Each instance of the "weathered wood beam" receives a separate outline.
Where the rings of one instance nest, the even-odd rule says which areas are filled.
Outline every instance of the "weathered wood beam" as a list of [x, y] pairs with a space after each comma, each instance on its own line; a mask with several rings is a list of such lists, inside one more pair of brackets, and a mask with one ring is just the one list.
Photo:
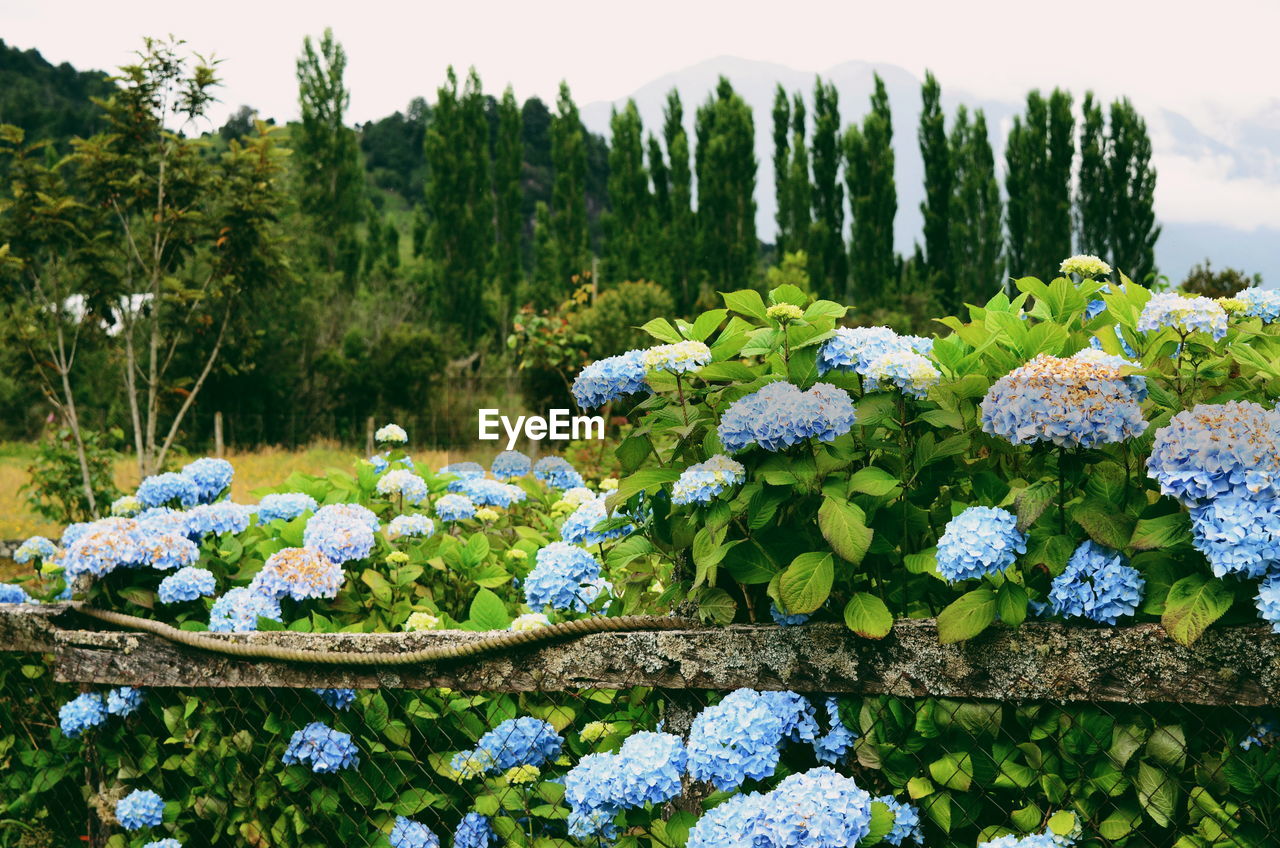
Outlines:
[[45, 653], [55, 650], [54, 634], [62, 628], [55, 621], [68, 612], [65, 604], [0, 604], [0, 652]]
[[[995, 629], [967, 643], [940, 646], [933, 620], [900, 620], [885, 640], [863, 640], [836, 623], [787, 628], [744, 626], [676, 631], [598, 634], [572, 641], [457, 662], [391, 667], [323, 667], [235, 659], [178, 646], [151, 635], [102, 630], [59, 629], [54, 605], [0, 612], [0, 649], [53, 651], [58, 680], [121, 685], [195, 687], [442, 687], [471, 691], [555, 691], [642, 685], [670, 689], [788, 688], [808, 692], [880, 694], [1030, 701], [1171, 702], [1211, 705], [1280, 705], [1280, 637], [1261, 626], [1212, 629], [1190, 649], [1176, 644], [1155, 623], [1109, 628], [1089, 628], [1052, 623], [1028, 623], [1017, 629]], [[436, 631], [405, 634], [309, 634], [282, 632], [223, 635], [219, 638], [310, 649], [351, 652], [406, 651], [434, 645], [459, 644], [485, 638], [482, 633]]]

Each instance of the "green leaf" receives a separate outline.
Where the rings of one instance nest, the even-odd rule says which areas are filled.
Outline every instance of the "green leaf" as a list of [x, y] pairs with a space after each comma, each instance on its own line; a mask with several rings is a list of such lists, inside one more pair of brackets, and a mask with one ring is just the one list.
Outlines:
[[749, 289], [726, 293], [721, 293], [727, 308], [732, 311], [763, 321], [767, 320], [766, 310], [763, 300], [758, 292], [754, 290]]
[[703, 313], [696, 319], [689, 334], [691, 339], [698, 341], [705, 341], [724, 321], [727, 315], [727, 309], [715, 309]]
[[661, 341], [669, 343], [677, 343], [684, 340], [678, 331], [665, 318], [656, 318], [643, 325], [640, 329]]
[[1011, 581], [1007, 581], [1000, 586], [997, 597], [997, 614], [1003, 623], [1013, 627], [1020, 625], [1026, 618], [1029, 599], [1026, 590], [1020, 585]]
[[1129, 543], [1134, 531], [1134, 519], [1114, 506], [1090, 499], [1079, 504], [1071, 510], [1071, 518], [1082, 527], [1093, 541], [1105, 547], [1118, 550], [1123, 548]]
[[698, 601], [699, 615], [704, 620], [723, 626], [731, 623], [736, 615], [737, 604], [725, 590], [717, 588], [713, 588], [703, 591]]
[[946, 644], [967, 640], [979, 634], [994, 622], [997, 612], [997, 603], [996, 592], [984, 587], [967, 593], [951, 603], [936, 617], [940, 643]]
[[505, 630], [509, 625], [511, 620], [508, 614], [504, 603], [495, 593], [485, 588], [481, 588], [477, 593], [471, 604], [469, 613], [470, 621], [483, 630]]
[[974, 772], [972, 758], [969, 753], [949, 753], [929, 764], [929, 772], [935, 782], [945, 787], [962, 791], [967, 791], [972, 784]]
[[1189, 515], [1182, 511], [1154, 518], [1138, 520], [1129, 543], [1132, 548], [1139, 550], [1164, 549], [1191, 542], [1191, 535]]
[[873, 801], [871, 806], [870, 829], [868, 833], [858, 844], [863, 845], [874, 845], [879, 843], [881, 839], [893, 829], [895, 822], [895, 815], [888, 805], [880, 801]]
[[1190, 575], [1179, 580], [1170, 588], [1162, 621], [1164, 628], [1174, 640], [1184, 645], [1189, 645], [1196, 641], [1211, 624], [1227, 612], [1234, 599], [1233, 594], [1220, 579], [1207, 579], [1200, 575]]
[[834, 580], [834, 568], [832, 555], [820, 552], [811, 552], [798, 555], [780, 575], [779, 591], [782, 604], [789, 614], [807, 614], [816, 611], [828, 599]]
[[672, 482], [679, 478], [682, 470], [665, 468], [640, 470], [620, 481], [618, 489], [607, 498], [607, 507], [611, 512], [619, 504], [626, 502], [632, 496], [641, 491], [654, 492], [664, 483]]
[[865, 515], [859, 507], [847, 501], [828, 497], [823, 500], [818, 512], [818, 524], [823, 537], [837, 555], [855, 565], [861, 563], [872, 541], [873, 531], [865, 524]]
[[808, 301], [809, 296], [797, 286], [790, 284], [783, 284], [769, 291], [769, 300], [771, 304], [788, 303], [803, 308]]
[[1185, 732], [1181, 725], [1164, 725], [1156, 728], [1148, 739], [1145, 749], [1145, 755], [1161, 765], [1180, 770], [1185, 767], [1188, 751], [1188, 745]]
[[1163, 770], [1146, 762], [1140, 762], [1136, 783], [1138, 798], [1145, 812], [1161, 827], [1166, 827], [1171, 823], [1177, 808], [1179, 789], [1176, 779]]
[[850, 491], [877, 497], [887, 496], [900, 486], [901, 482], [897, 477], [882, 469], [874, 467], [866, 467], [859, 470], [852, 475], [849, 482]]
[[390, 604], [392, 600], [392, 587], [380, 572], [368, 567], [360, 575], [361, 581], [369, 587], [375, 600], [382, 605]]
[[882, 599], [867, 592], [858, 592], [851, 597], [844, 610], [844, 620], [847, 627], [852, 631], [865, 638], [880, 639], [886, 636], [892, 629], [893, 617]]

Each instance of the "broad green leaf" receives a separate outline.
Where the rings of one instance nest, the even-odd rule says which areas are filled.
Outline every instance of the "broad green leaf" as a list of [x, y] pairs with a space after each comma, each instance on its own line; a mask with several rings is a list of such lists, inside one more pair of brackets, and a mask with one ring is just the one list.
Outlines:
[[721, 293], [727, 308], [732, 311], [763, 321], [767, 320], [766, 309], [763, 300], [758, 292], [750, 289], [727, 293]]
[[836, 554], [855, 565], [861, 563], [872, 541], [873, 531], [865, 524], [865, 515], [859, 507], [847, 501], [828, 497], [823, 500], [818, 512], [818, 522], [821, 533]]
[[1021, 624], [1026, 618], [1029, 599], [1026, 590], [1020, 585], [1011, 581], [1007, 581], [999, 587], [997, 598], [997, 614], [1002, 623], [1015, 627]]
[[1164, 628], [1174, 640], [1184, 645], [1189, 645], [1196, 641], [1211, 624], [1227, 612], [1234, 599], [1233, 594], [1220, 579], [1208, 579], [1200, 575], [1190, 575], [1179, 580], [1170, 588], [1162, 621]]
[[668, 343], [677, 343], [684, 340], [680, 333], [664, 318], [656, 318], [643, 325], [640, 329], [659, 340]]
[[724, 589], [712, 588], [702, 592], [698, 602], [699, 615], [705, 620], [722, 626], [731, 623], [736, 615], [737, 604]]
[[1170, 548], [1182, 544], [1190, 542], [1191, 537], [1189, 516], [1181, 511], [1155, 518], [1139, 519], [1136, 524], [1129, 545], [1136, 550], [1149, 550]]
[[967, 593], [951, 603], [937, 617], [938, 636], [941, 643], [946, 644], [970, 639], [979, 634], [994, 622], [997, 612], [997, 600], [995, 591], [984, 587]]
[[844, 620], [847, 627], [852, 631], [865, 638], [880, 639], [887, 635], [892, 629], [893, 617], [882, 599], [872, 594], [865, 592], [858, 592], [851, 597], [844, 609]]
[[469, 613], [470, 621], [482, 630], [502, 630], [508, 627], [511, 620], [508, 614], [504, 603], [495, 593], [485, 588], [480, 588], [471, 604]]
[[834, 568], [832, 555], [820, 552], [811, 552], [798, 555], [780, 576], [779, 591], [783, 605], [789, 614], [807, 614], [816, 611], [829, 598], [834, 578]]
[[859, 470], [852, 475], [849, 482], [850, 491], [877, 497], [888, 495], [901, 485], [901, 481], [890, 473], [882, 469], [874, 467], [866, 467]]

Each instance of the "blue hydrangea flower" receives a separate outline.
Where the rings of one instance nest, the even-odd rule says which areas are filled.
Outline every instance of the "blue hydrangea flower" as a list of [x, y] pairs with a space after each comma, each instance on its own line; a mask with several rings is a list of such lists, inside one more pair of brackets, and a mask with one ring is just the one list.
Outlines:
[[1191, 509], [1194, 546], [1208, 558], [1216, 577], [1232, 574], [1250, 578], [1259, 578], [1280, 566], [1280, 498], [1258, 499], [1236, 495], [1225, 495]]
[[325, 515], [323, 509], [309, 519], [304, 530], [303, 538], [304, 546], [317, 550], [339, 567], [348, 562], [367, 558], [375, 547], [374, 530], [370, 526], [349, 516], [344, 517], [339, 514]]
[[210, 613], [209, 630], [215, 632], [248, 632], [256, 630], [259, 616], [282, 622], [282, 614], [278, 601], [246, 588], [233, 588], [215, 601]]
[[820, 346], [818, 357], [819, 374], [824, 374], [833, 370], [850, 371], [866, 377], [873, 362], [885, 354], [898, 351], [908, 351], [927, 356], [932, 350], [932, 339], [913, 336], [901, 336], [888, 327], [837, 328], [834, 335]]
[[596, 408], [618, 398], [634, 394], [650, 392], [644, 358], [645, 351], [632, 350], [622, 354], [595, 361], [583, 368], [573, 383], [572, 392], [579, 406], [584, 409]]
[[895, 350], [883, 354], [872, 361], [867, 369], [864, 391], [877, 391], [883, 386], [894, 386], [904, 395], [920, 399], [927, 398], [929, 391], [941, 381], [941, 373], [928, 357], [912, 350]]
[[687, 755], [681, 738], [667, 733], [642, 731], [633, 734], [626, 739], [618, 753], [618, 774], [621, 792], [618, 797], [619, 805], [625, 809], [642, 807], [646, 804], [658, 805], [674, 799], [681, 794], [682, 779], [687, 763]]
[[145, 564], [157, 570], [171, 570], [194, 564], [199, 560], [199, 548], [187, 536], [174, 533], [163, 532], [142, 535], [138, 543], [142, 557], [141, 564]]
[[7, 583], [0, 583], [0, 604], [20, 604], [34, 602], [34, 599], [30, 597], [22, 587], [15, 584]]
[[206, 457], [195, 460], [184, 467], [181, 473], [195, 484], [199, 501], [203, 503], [210, 503], [230, 487], [234, 474], [233, 466], [227, 460]]
[[618, 755], [609, 753], [593, 753], [585, 755], [564, 778], [566, 803], [571, 807], [568, 822], [569, 835], [584, 840], [600, 837], [611, 842], [618, 835], [614, 820], [621, 808], [618, 799], [621, 793]]
[[539, 767], [559, 756], [563, 745], [563, 740], [548, 722], [528, 716], [523, 716], [505, 721], [481, 736], [470, 755], [486, 765], [484, 771], [492, 776], [519, 766], [530, 766]]
[[450, 482], [447, 487], [450, 492], [461, 492], [463, 482], [469, 479], [477, 479], [485, 477], [485, 470], [479, 463], [468, 461], [448, 464], [439, 470], [440, 474], [455, 475], [458, 479]]
[[[313, 548], [283, 548], [269, 557], [250, 585], [252, 591], [277, 601], [285, 597], [300, 601], [310, 598], [332, 598], [336, 596], [345, 581], [345, 573], [340, 565], [334, 562], [320, 550]], [[361, 525], [347, 525], [358, 527], [366, 533], [368, 528]]]
[[1245, 738], [1238, 743], [1240, 748], [1247, 751], [1256, 746], [1272, 747], [1280, 738], [1280, 723], [1274, 717], [1254, 722]]
[[805, 392], [788, 382], [774, 382], [734, 402], [724, 413], [718, 428], [719, 439], [728, 452], [736, 453], [754, 444], [768, 451], [775, 452], [814, 438], [827, 443], [851, 430], [856, 418], [851, 399], [845, 391], [821, 382]]
[[600, 495], [583, 503], [565, 519], [561, 526], [561, 539], [571, 544], [597, 545], [629, 535], [636, 529], [630, 524], [603, 530], [594, 529], [601, 523], [607, 520], [606, 496]]
[[183, 510], [176, 510], [166, 507], [156, 507], [145, 510], [136, 517], [136, 526], [146, 533], [153, 534], [169, 533], [182, 536], [188, 536], [188, 512]]
[[781, 626], [797, 626], [805, 623], [812, 617], [808, 614], [789, 614], [784, 612], [775, 604], [771, 602], [770, 609], [770, 614], [774, 622]]
[[469, 812], [460, 821], [454, 833], [453, 840], [453, 848], [494, 848], [498, 848], [498, 837], [493, 830], [487, 817], [475, 812]]
[[1267, 290], [1250, 287], [1236, 294], [1235, 299], [1241, 301], [1245, 305], [1244, 314], [1249, 316], [1260, 318], [1265, 325], [1280, 320], [1280, 290]]
[[795, 723], [796, 715], [780, 713], [777, 707], [778, 703], [751, 689], [739, 689], [729, 694], [717, 704], [702, 711], [693, 721], [687, 746], [689, 775], [695, 779], [709, 781], [722, 792], [738, 788], [746, 779], [760, 780], [772, 775], [777, 767], [781, 744], [788, 726]]
[[194, 537], [202, 537], [212, 534], [238, 534], [244, 531], [249, 525], [252, 513], [249, 507], [229, 501], [222, 501], [214, 503], [198, 505], [186, 513], [186, 527], [188, 534]]
[[1099, 623], [1114, 625], [1118, 617], [1133, 615], [1142, 599], [1146, 582], [1137, 570], [1128, 565], [1128, 559], [1120, 552], [1087, 540], [1077, 547], [1063, 573], [1054, 578], [1048, 595], [1054, 612], [1065, 617], [1084, 617]]
[[688, 848], [794, 848], [840, 848], [855, 845], [870, 833], [871, 795], [858, 787], [852, 778], [844, 777], [826, 766], [786, 777], [773, 791], [763, 795], [752, 793], [735, 796], [709, 811], [689, 832]]
[[491, 463], [490, 472], [495, 478], [501, 481], [505, 481], [526, 476], [532, 471], [532, 460], [522, 452], [514, 450], [507, 450], [498, 454]]
[[136, 493], [136, 497], [146, 507], [166, 506], [176, 502], [184, 508], [190, 508], [200, 502], [200, 488], [192, 478], [176, 472], [166, 472], [143, 479]]
[[135, 790], [118, 801], [115, 807], [115, 817], [122, 827], [131, 831], [158, 826], [163, 823], [164, 802], [158, 794], [150, 790]]
[[829, 730], [812, 741], [817, 762], [835, 765], [844, 761], [852, 750], [858, 734], [846, 726], [840, 716], [838, 700], [829, 697], [825, 701], [824, 707], [828, 718]]
[[397, 816], [388, 838], [392, 848], [439, 848], [440, 844], [439, 839], [427, 826], [403, 816]]
[[894, 815], [894, 825], [890, 832], [883, 837], [885, 842], [890, 845], [899, 846], [910, 840], [917, 845], [924, 845], [924, 838], [918, 811], [914, 805], [906, 802], [900, 802], [890, 794], [873, 799], [886, 805]]
[[407, 433], [403, 427], [393, 423], [389, 423], [377, 429], [374, 435], [376, 443], [383, 444], [403, 444], [407, 443], [408, 439]]
[[968, 508], [949, 521], [938, 543], [936, 559], [939, 573], [950, 583], [1001, 572], [1013, 564], [1017, 556], [1026, 552], [1027, 537], [1017, 527], [1017, 518], [1003, 508], [977, 506]]
[[656, 346], [643, 351], [642, 356], [643, 365], [646, 371], [664, 370], [674, 374], [681, 374], [693, 372], [709, 363], [713, 357], [709, 348], [704, 342], [686, 341]]
[[341, 503], [322, 506], [308, 522], [309, 527], [311, 523], [340, 522], [350, 521], [366, 525], [373, 532], [379, 531], [380, 523], [376, 514], [368, 508], [358, 504], [350, 503]]
[[140, 707], [144, 696], [142, 690], [128, 686], [111, 689], [106, 695], [106, 706], [108, 714], [123, 718], [131, 714]]
[[982, 842], [977, 848], [1062, 848], [1064, 843], [1052, 833], [1046, 832], [1024, 836], [1010, 835], [1001, 836], [995, 839]]
[[78, 737], [88, 729], [99, 725], [107, 720], [106, 701], [101, 694], [89, 692], [80, 694], [61, 706], [59, 710], [60, 729], [66, 737]]
[[708, 503], [718, 495], [745, 481], [746, 473], [742, 464], [722, 454], [716, 454], [703, 462], [692, 465], [685, 469], [673, 487], [672, 502], [677, 505], [702, 504]]
[[358, 751], [349, 734], [333, 729], [321, 722], [312, 722], [294, 733], [282, 758], [284, 765], [309, 764], [314, 773], [332, 773], [343, 769], [356, 767], [359, 763]]
[[1280, 411], [1268, 410], [1253, 402], [1230, 401], [1223, 404], [1202, 404], [1176, 414], [1169, 424], [1157, 430], [1147, 465], [1149, 475], [1159, 483], [1162, 491], [1188, 505], [1230, 494], [1267, 498], [1280, 497]]
[[32, 536], [24, 541], [13, 554], [13, 561], [18, 564], [27, 564], [37, 558], [44, 560], [54, 556], [57, 547], [48, 539], [42, 536]]
[[435, 502], [434, 507], [437, 517], [443, 521], [458, 521], [469, 520], [475, 517], [476, 509], [475, 505], [467, 496], [456, 494], [446, 494]]
[[182, 848], [182, 844], [177, 839], [171, 838], [167, 838], [146, 843], [142, 848]]
[[565, 490], [584, 486], [585, 482], [580, 474], [566, 460], [558, 456], [547, 456], [538, 460], [533, 467], [534, 478], [554, 489]]
[[1041, 355], [1001, 378], [991, 387], [981, 404], [983, 430], [1016, 445], [1045, 442], [1068, 448], [1090, 447], [1123, 441], [1141, 435], [1147, 428], [1140, 405], [1141, 400], [1119, 369], [1108, 363]]
[[68, 548], [81, 538], [94, 530], [96, 522], [77, 522], [68, 525], [64, 530], [60, 540], [60, 546], [64, 548]]
[[[1071, 360], [1082, 361], [1092, 364], [1119, 369], [1130, 368], [1135, 369], [1141, 367], [1139, 363], [1122, 356], [1109, 354], [1102, 350], [1090, 347], [1081, 350], [1071, 356]], [[1146, 377], [1140, 374], [1131, 374], [1120, 377], [1134, 394], [1134, 399], [1140, 402], [1148, 398], [1148, 390]]]
[[687, 848], [754, 848], [758, 845], [773, 846], [766, 838], [756, 842], [756, 829], [765, 812], [765, 796], [755, 792], [735, 795], [724, 801], [705, 813], [689, 831]]
[[520, 487], [485, 478], [473, 478], [462, 481], [460, 493], [468, 498], [477, 506], [493, 506], [507, 508], [513, 504], [524, 500], [526, 496], [525, 492]]
[[147, 558], [142, 543], [146, 537], [138, 522], [130, 519], [108, 518], [96, 521], [77, 529], [64, 560], [64, 570], [69, 580], [83, 574], [101, 577], [119, 567], [131, 567], [144, 564]]
[[384, 473], [378, 480], [375, 487], [376, 494], [386, 497], [403, 497], [409, 504], [418, 504], [427, 498], [428, 491], [425, 481], [419, 476], [406, 469], [397, 469]]
[[258, 519], [260, 524], [265, 524], [275, 520], [289, 521], [307, 512], [314, 512], [319, 508], [315, 499], [308, 495], [298, 492], [288, 493], [270, 494], [263, 497], [258, 508]]
[[1156, 331], [1167, 328], [1172, 329], [1184, 335], [1199, 332], [1207, 333], [1216, 341], [1221, 339], [1227, 334], [1228, 318], [1222, 306], [1212, 299], [1200, 296], [1186, 297], [1176, 292], [1161, 292], [1151, 296], [1138, 318], [1136, 329], [1142, 332]]
[[187, 566], [164, 578], [158, 587], [158, 598], [161, 603], [167, 604], [192, 601], [201, 597], [214, 596], [216, 589], [216, 581], [211, 571], [203, 568]]
[[387, 532], [390, 537], [430, 537], [434, 532], [434, 522], [428, 516], [420, 514], [404, 514], [394, 517], [387, 526]]
[[312, 690], [324, 703], [333, 709], [340, 710], [347, 710], [356, 701], [356, 693], [354, 689], [346, 688], [316, 688]]
[[1255, 598], [1255, 602], [1260, 616], [1263, 620], [1271, 623], [1273, 632], [1280, 633], [1280, 575], [1272, 574], [1259, 584], [1259, 591]]
[[599, 561], [588, 551], [564, 542], [553, 542], [536, 552], [536, 565], [526, 578], [523, 585], [526, 604], [534, 611], [540, 611], [549, 606], [557, 610], [573, 610], [584, 613], [608, 586], [601, 579]]

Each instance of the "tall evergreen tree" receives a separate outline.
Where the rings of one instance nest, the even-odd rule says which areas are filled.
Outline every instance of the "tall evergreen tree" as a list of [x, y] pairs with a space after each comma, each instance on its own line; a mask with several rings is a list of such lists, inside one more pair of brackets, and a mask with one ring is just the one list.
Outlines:
[[891, 115], [887, 92], [882, 79], [876, 73], [870, 111], [864, 118], [862, 126], [850, 125], [844, 139], [847, 186], [852, 214], [850, 258], [852, 293], [862, 300], [878, 305], [892, 289], [896, 289], [898, 264], [893, 245], [893, 225], [897, 207]]
[[683, 107], [678, 93], [674, 88], [668, 95], [664, 113], [664, 137], [669, 165], [670, 198], [665, 240], [672, 276], [666, 281], [680, 312], [685, 313], [691, 309], [697, 293], [697, 282], [694, 278], [697, 232], [692, 202], [692, 175], [689, 142], [683, 122]]
[[558, 296], [568, 292], [572, 278], [586, 270], [590, 261], [586, 201], [586, 183], [587, 155], [584, 129], [567, 83], [561, 82], [557, 102], [557, 111], [551, 122], [551, 158], [553, 173], [550, 224], [557, 254], [554, 286]]
[[458, 324], [464, 343], [474, 343], [483, 329], [486, 317], [476, 305], [483, 301], [483, 292], [492, 260], [494, 240], [494, 207], [490, 173], [489, 129], [485, 111], [485, 100], [478, 75], [472, 68], [461, 94], [453, 68], [448, 69], [446, 85], [439, 89], [436, 107], [424, 138], [427, 166], [426, 200], [431, 219], [427, 235], [427, 256], [436, 264], [435, 301], [444, 320]]
[[793, 234], [791, 230], [792, 225], [790, 179], [791, 159], [790, 155], [791, 123], [790, 100], [782, 85], [777, 84], [772, 114], [774, 150], [773, 159], [777, 229], [776, 250], [780, 257], [791, 249], [789, 242]]
[[1016, 116], [1006, 144], [1006, 192], [1008, 196], [1009, 274], [1014, 277], [1032, 275], [1048, 278], [1056, 275], [1059, 263], [1072, 253], [1072, 219], [1071, 184], [1074, 155], [1074, 121], [1071, 95], [1056, 89], [1047, 100], [1037, 90], [1028, 94], [1026, 116]]
[[754, 124], [751, 109], [735, 91], [727, 78], [721, 76], [716, 90], [697, 111], [695, 128], [697, 136], [695, 167], [698, 189], [697, 221], [701, 270], [714, 290], [725, 291], [750, 285], [753, 279], [758, 251], [755, 223], [754, 193], [757, 165], [754, 149]]
[[1078, 251], [1095, 255], [1109, 261], [1110, 252], [1107, 171], [1107, 143], [1103, 110], [1091, 91], [1085, 94], [1081, 107], [1080, 158], [1076, 204], [1076, 246]]
[[926, 272], [929, 286], [933, 288], [944, 311], [949, 313], [959, 308], [955, 266], [952, 257], [952, 203], [956, 188], [956, 167], [946, 132], [944, 115], [941, 105], [941, 89], [936, 77], [928, 71], [922, 86], [922, 109], [918, 133], [918, 139], [923, 162], [925, 195], [920, 207], [922, 214]]
[[652, 245], [649, 175], [645, 165], [642, 121], [635, 103], [630, 99], [622, 111], [614, 110], [611, 119], [612, 140], [609, 155], [608, 196], [612, 207], [605, 220], [606, 250], [606, 280], [631, 280], [643, 278], [649, 274], [648, 263], [653, 254]]
[[521, 279], [523, 222], [521, 173], [523, 160], [522, 111], [509, 85], [498, 105], [498, 126], [493, 159], [493, 176], [495, 207], [496, 240], [494, 277], [498, 280], [501, 287], [504, 329]]
[[357, 229], [365, 214], [364, 173], [360, 163], [356, 133], [343, 122], [350, 98], [344, 82], [346, 55], [342, 45], [335, 40], [331, 29], [326, 29], [317, 46], [310, 37], [304, 39], [303, 52], [297, 61], [301, 122], [293, 142], [300, 210], [311, 220], [320, 262], [327, 272], [342, 271], [350, 277], [359, 267], [360, 253]]
[[997, 177], [994, 154], [988, 135], [986, 120], [982, 110], [977, 110], [971, 122], [967, 110], [962, 105], [957, 111], [950, 137], [951, 158], [954, 165], [954, 194], [950, 207], [951, 256], [955, 275], [955, 297], [958, 302], [984, 303], [1001, 288], [1004, 268], [1002, 218], [1003, 206]]
[[1154, 200], [1156, 172], [1151, 165], [1152, 146], [1145, 122], [1128, 100], [1114, 101], [1109, 109], [1110, 124], [1108, 140], [1107, 187], [1109, 198], [1109, 214], [1112, 264], [1137, 282], [1150, 283], [1156, 276], [1154, 248], [1161, 231], [1155, 217]]
[[844, 241], [844, 195], [839, 176], [841, 155], [839, 135], [840, 127], [838, 92], [833, 83], [825, 83], [820, 79], [815, 82], [814, 97], [814, 120], [812, 140], [812, 219], [808, 242], [809, 260], [808, 269], [813, 290], [827, 297], [837, 297], [844, 293], [848, 275], [848, 264]]
[[653, 280], [666, 282], [671, 280], [674, 272], [670, 249], [671, 188], [670, 183], [670, 174], [660, 140], [651, 133], [647, 141], [647, 151], [648, 167], [652, 184], [652, 194], [648, 209], [650, 218], [649, 223], [650, 243], [648, 247], [648, 274]]
[[[792, 109], [792, 136], [790, 144], [791, 152], [785, 190], [788, 200], [789, 217], [785, 252], [807, 251], [811, 218], [812, 188], [808, 150], [806, 143], [806, 111], [802, 96], [798, 92], [794, 97]], [[780, 253], [779, 260], [786, 254]]]

